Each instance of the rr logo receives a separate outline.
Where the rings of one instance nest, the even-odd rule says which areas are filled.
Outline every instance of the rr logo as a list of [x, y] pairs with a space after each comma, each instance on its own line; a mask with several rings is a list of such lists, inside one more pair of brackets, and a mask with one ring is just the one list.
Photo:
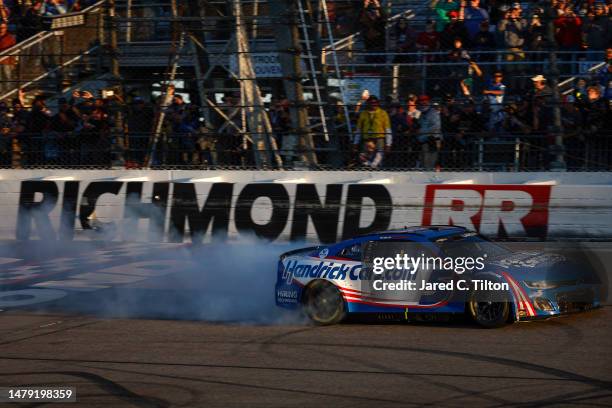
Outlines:
[[426, 189], [422, 225], [453, 225], [462, 226], [476, 230], [484, 235], [505, 237], [510, 236], [523, 236], [545, 238], [547, 234], [549, 204], [551, 189], [550, 185], [428, 185]]

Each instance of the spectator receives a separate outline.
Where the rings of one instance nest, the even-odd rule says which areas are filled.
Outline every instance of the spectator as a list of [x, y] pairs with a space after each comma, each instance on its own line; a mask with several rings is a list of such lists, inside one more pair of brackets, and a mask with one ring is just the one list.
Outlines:
[[483, 75], [482, 71], [478, 65], [475, 61], [469, 60], [469, 65], [466, 74], [462, 78], [459, 83], [461, 96], [466, 100], [474, 100], [473, 98], [477, 91], [481, 90], [480, 82], [479, 80]]
[[374, 169], [378, 168], [382, 166], [383, 154], [377, 147], [377, 144], [374, 140], [370, 139], [364, 142], [364, 151], [359, 154], [359, 161], [361, 166], [367, 168]]
[[420, 145], [420, 165], [427, 170], [433, 170], [438, 161], [440, 149], [443, 141], [441, 126], [441, 120], [440, 113], [437, 107], [432, 107], [431, 98], [426, 95], [421, 95], [418, 99], [418, 107], [421, 112], [420, 121], [420, 128], [418, 134], [418, 141]]
[[172, 102], [171, 103], [167, 108], [167, 112], [170, 114], [177, 114], [181, 115], [184, 113], [186, 106], [182, 95], [177, 93], [175, 93], [172, 98]]
[[[483, 51], [488, 52], [496, 50], [496, 42], [494, 34], [490, 31], [490, 27], [489, 22], [486, 20], [481, 22], [479, 26], [479, 30], [474, 36], [472, 40], [472, 49], [476, 51]], [[477, 58], [478, 61], [489, 62], [494, 61], [495, 55], [491, 53], [486, 53], [482, 54], [479, 54]]]
[[365, 59], [367, 63], [377, 63], [385, 61], [385, 55], [375, 55], [385, 52], [385, 28], [386, 18], [384, 10], [381, 6], [379, 0], [364, 0], [363, 8], [359, 20], [365, 48], [367, 52]]
[[143, 164], [145, 159], [148, 142], [151, 135], [153, 122], [155, 116], [152, 107], [147, 104], [143, 98], [139, 97], [135, 97], [128, 109], [126, 129], [125, 130], [128, 135], [129, 156], [127, 158], [131, 166], [139, 166]]
[[190, 165], [199, 164], [198, 152], [196, 148], [197, 144], [199, 125], [198, 119], [199, 115], [198, 108], [192, 105], [186, 107], [184, 112], [175, 114], [175, 123], [173, 129], [173, 138], [177, 148], [177, 154], [178, 164], [185, 165]]
[[530, 168], [543, 169], [549, 160], [548, 149], [551, 127], [553, 123], [553, 110], [554, 106], [552, 96], [552, 90], [547, 84], [546, 78], [540, 75], [530, 78], [533, 84], [533, 88], [527, 95], [528, 106], [527, 110], [526, 125], [531, 129], [531, 133], [523, 138], [526, 146], [526, 166]]
[[531, 129], [528, 123], [528, 118], [522, 110], [518, 101], [512, 101], [504, 106], [504, 120], [502, 128], [505, 134], [516, 136], [521, 134], [525, 135], [530, 133]]
[[13, 127], [13, 121], [10, 114], [9, 109], [5, 102], [1, 101], [0, 104], [0, 166], [6, 166], [11, 164], [11, 156], [12, 144], [11, 131]]
[[608, 170], [612, 167], [610, 165], [611, 153], [611, 139], [609, 134], [603, 133], [610, 128], [610, 117], [612, 114], [609, 105], [602, 97], [600, 86], [588, 86], [587, 91], [588, 99], [582, 110], [582, 127], [586, 142], [587, 155], [586, 160], [587, 168], [592, 169]]
[[478, 134], [484, 130], [483, 123], [481, 116], [476, 109], [475, 103], [470, 100], [461, 105], [460, 109], [454, 112], [455, 116], [452, 121], [453, 128], [449, 135], [445, 135], [444, 150], [445, 154], [445, 158], [443, 162], [444, 167], [454, 169], [462, 169], [471, 165], [469, 157], [471, 142]]
[[0, 0], [0, 23], [4, 23], [8, 24], [11, 16], [11, 12], [10, 8], [6, 6], [4, 0]]
[[607, 47], [605, 54], [605, 64], [596, 73], [596, 79], [604, 90], [604, 97], [612, 104], [612, 47]]
[[502, 42], [503, 46], [506, 50], [505, 60], [511, 63], [507, 69], [507, 74], [512, 74], [511, 77], [514, 87], [520, 88], [519, 81], [512, 78], [519, 75], [523, 67], [513, 64], [524, 60], [525, 56], [523, 49], [525, 45], [525, 39], [527, 31], [527, 21], [521, 17], [521, 9], [515, 6], [507, 11], [503, 18], [498, 25], [498, 31], [502, 37]]
[[454, 46], [448, 55], [447, 60], [450, 64], [446, 71], [446, 77], [441, 83], [444, 90], [451, 93], [453, 97], [461, 92], [460, 85], [465, 79], [464, 85], [471, 87], [473, 83], [471, 79], [473, 72], [472, 66], [473, 66], [471, 58], [467, 51], [463, 47], [462, 42], [460, 38], [456, 38], [454, 42]]
[[602, 49], [608, 46], [612, 43], [612, 4], [609, 2], [607, 6], [602, 2], [597, 2], [594, 7], [595, 17], [596, 21], [601, 21], [605, 24], [604, 39], [604, 43]]
[[449, 50], [453, 48], [455, 42], [458, 38], [462, 44], [469, 44], [469, 36], [464, 24], [463, 21], [459, 20], [459, 13], [456, 11], [450, 11], [449, 14], [450, 22], [446, 26], [440, 35], [440, 41], [441, 49], [445, 50]]
[[59, 150], [59, 154], [61, 154], [62, 164], [79, 164], [80, 147], [78, 139], [73, 133], [80, 119], [74, 106], [70, 105], [65, 98], [60, 98], [58, 102], [58, 111], [51, 119], [50, 129], [57, 137], [57, 145]]
[[449, 12], [459, 10], [459, 2], [455, 0], [432, 0], [431, 8], [434, 8], [436, 15], [436, 31], [441, 32], [451, 20]]
[[[16, 61], [14, 56], [8, 55], [9, 56], [0, 57], [0, 95], [11, 90], [14, 86], [13, 82], [13, 77]], [[0, 22], [0, 53], [12, 47], [16, 44], [16, 39], [12, 34], [8, 32], [8, 25], [4, 22]]]
[[460, 113], [461, 109], [459, 104], [455, 101], [454, 95], [449, 93], [444, 97], [444, 101], [440, 109], [441, 127], [445, 142], [448, 142], [448, 135], [456, 132], [460, 117]]
[[601, 14], [603, 8], [601, 3], [598, 3], [594, 11], [589, 11], [586, 19], [582, 27], [582, 32], [584, 48], [588, 51], [586, 60], [592, 65], [600, 61], [602, 52], [608, 44], [608, 29], [610, 25], [608, 17]]
[[[531, 18], [527, 31], [526, 38], [526, 44], [527, 48], [531, 51], [543, 51], [546, 47], [547, 43], [546, 32], [546, 28], [542, 22], [538, 9], [538, 13], [534, 13]], [[532, 59], [538, 61], [543, 60], [543, 54], [532, 54]]]
[[83, 149], [83, 161], [91, 165], [108, 165], [110, 162], [110, 119], [105, 101], [97, 98], [89, 114], [85, 114], [81, 115], [81, 131], [80, 138]]
[[[575, 60], [575, 55], [570, 51], [576, 51], [580, 50], [582, 39], [582, 35], [581, 31], [582, 21], [579, 16], [576, 16], [571, 6], [567, 5], [564, 10], [563, 15], [559, 16], [554, 22], [555, 30], [555, 39], [557, 43], [563, 50], [571, 53], [561, 53], [559, 58], [568, 63], [570, 63]], [[574, 73], [575, 71], [574, 66], [565, 64], [561, 67], [563, 72]]]
[[24, 142], [28, 149], [27, 164], [44, 164], [44, 150], [45, 144], [43, 139], [50, 128], [52, 113], [48, 108], [45, 101], [45, 96], [39, 95], [34, 98], [28, 122], [26, 125]]
[[496, 27], [501, 20], [504, 16], [506, 12], [509, 8], [506, 1], [502, 0], [489, 0], [484, 3], [488, 5], [489, 20], [492, 27]]
[[363, 146], [362, 151], [365, 151], [365, 142], [372, 140], [376, 145], [377, 150], [381, 152], [385, 150], [389, 151], [392, 144], [392, 133], [389, 115], [381, 108], [377, 96], [371, 95], [366, 102], [366, 109], [359, 114], [356, 131], [356, 136], [353, 143], [356, 150], [361, 143]]
[[44, 30], [43, 17], [42, 17], [44, 2], [43, 0], [35, 0], [27, 10], [21, 19], [19, 25], [18, 36], [20, 42]]
[[506, 86], [503, 82], [503, 73], [498, 71], [494, 73], [493, 78], [488, 84], [483, 93], [488, 104], [489, 111], [488, 131], [494, 131], [499, 130], [504, 118], [503, 117], [503, 105], [506, 92]]
[[569, 50], [577, 50], [580, 45], [581, 39], [581, 31], [582, 21], [579, 16], [576, 16], [571, 6], [569, 5], [565, 7], [562, 15], [557, 18], [554, 22], [555, 30], [555, 38], [559, 46], [566, 48]]
[[402, 18], [395, 27], [395, 51], [396, 55], [393, 61], [398, 63], [405, 62], [410, 62], [414, 61], [414, 57], [400, 54], [415, 52], [416, 48], [415, 42], [416, 40], [417, 34], [409, 24], [407, 19]]
[[13, 122], [23, 125], [27, 124], [29, 120], [30, 114], [27, 110], [24, 109], [22, 100], [23, 94], [21, 90], [19, 94], [20, 97], [12, 99], [12, 106]]
[[[278, 147], [284, 155], [294, 156], [297, 153], [293, 151], [289, 152], [283, 152], [283, 143], [291, 134], [291, 130], [292, 126], [289, 109], [290, 102], [286, 97], [281, 100], [275, 100], [269, 113], [271, 125], [276, 139]], [[286, 147], [291, 148], [291, 145]]]
[[[439, 33], [435, 29], [435, 23], [429, 19], [425, 27], [425, 31], [418, 34], [416, 41], [416, 47], [419, 51], [426, 52], [434, 52], [439, 50], [440, 46], [440, 37]], [[431, 56], [426, 56], [424, 62], [433, 61], [436, 59]]]
[[567, 101], [572, 104], [580, 108], [586, 103], [587, 99], [587, 86], [588, 86], [586, 78], [578, 78], [575, 82], [574, 88], [571, 94], [568, 96]]
[[470, 0], [470, 5], [464, 9], [464, 14], [465, 26], [467, 30], [470, 37], [470, 40], [474, 40], [474, 38], [479, 31], [482, 23], [489, 20], [489, 16], [488, 12], [484, 9], [480, 7], [480, 0]]
[[46, 0], [44, 6], [43, 11], [43, 15], [48, 16], [55, 16], [59, 15], [66, 14], [67, 10], [65, 5], [63, 4], [61, 0]]
[[531, 128], [538, 133], [543, 134], [547, 132], [551, 124], [553, 113], [552, 89], [547, 84], [546, 78], [542, 75], [538, 75], [531, 78], [533, 85], [533, 89], [529, 95], [531, 115]]
[[57, 132], [63, 133], [72, 132], [76, 128], [79, 118], [73, 108], [68, 102], [66, 98], [60, 98], [58, 102], [58, 112], [52, 117], [51, 122], [51, 129]]
[[390, 152], [385, 155], [385, 165], [388, 165], [392, 167], [398, 166], [400, 161], [399, 154], [396, 150], [400, 148], [401, 141], [403, 140], [404, 134], [403, 134], [406, 128], [406, 117], [402, 108], [398, 101], [394, 100], [389, 104], [389, 118], [391, 122], [391, 132], [393, 140], [393, 144]]

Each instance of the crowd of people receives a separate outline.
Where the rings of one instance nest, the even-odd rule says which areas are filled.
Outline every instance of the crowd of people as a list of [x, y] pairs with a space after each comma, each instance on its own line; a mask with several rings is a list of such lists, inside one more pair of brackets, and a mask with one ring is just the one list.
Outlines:
[[557, 104], [545, 75], [531, 77], [532, 87], [524, 96], [508, 98], [503, 72], [494, 73], [482, 92], [482, 103], [476, 103], [474, 99], [458, 100], [449, 94], [442, 100], [425, 95], [408, 95], [405, 103], [388, 97], [384, 102], [373, 96], [369, 96], [357, 117], [356, 136], [352, 141], [346, 139], [345, 144], [352, 145], [352, 151], [360, 154], [348, 162], [366, 168], [458, 169], [483, 168], [502, 170], [549, 170], [561, 148], [565, 165], [570, 170], [612, 170], [612, 97], [603, 93], [603, 87], [598, 83], [590, 83], [584, 78], [578, 79], [572, 92], [562, 96]]
[[[568, 168], [610, 168], [610, 101], [612, 97], [612, 5], [603, 1], [544, 0], [526, 3], [494, 0], [432, 0], [427, 11], [420, 10], [413, 19], [389, 20], [384, 2], [378, 0], [364, 0], [357, 23], [364, 47], [363, 64], [356, 69], [384, 77], [394, 65], [400, 68], [398, 92], [381, 101], [376, 99], [365, 104], [369, 108], [357, 115], [357, 144], [361, 144], [359, 162], [366, 167], [397, 167], [399, 163], [409, 168], [461, 168], [484, 162], [497, 163], [499, 167], [545, 169], [563, 148]], [[566, 79], [570, 82], [556, 95], [552, 87]], [[557, 147], [559, 133], [565, 139], [564, 148]], [[551, 52], [556, 60], [556, 69], [551, 71]], [[359, 135], [365, 132], [373, 134], [368, 141]]]
[[[59, 16], [80, 11], [94, 3], [96, 0], [0, 0], [0, 53], [7, 51], [19, 43], [49, 28], [50, 22], [49, 17]], [[7, 55], [0, 58], [0, 95], [11, 90], [15, 87], [15, 72], [18, 55]], [[57, 50], [48, 50], [53, 53]]]
[[24, 108], [23, 92], [9, 104], [0, 101], [0, 165], [16, 167], [35, 166], [66, 166], [81, 165], [106, 167], [110, 165], [111, 143], [111, 127], [119, 109], [114, 108], [119, 105], [114, 101], [95, 97], [88, 91], [75, 91], [70, 99], [60, 98], [57, 102], [57, 107], [54, 111], [48, 107], [44, 96], [35, 97], [29, 109]]
[[[504, 73], [496, 71], [482, 92], [483, 104], [459, 100], [449, 95], [443, 99], [411, 94], [400, 100], [389, 97], [380, 99], [371, 94], [352, 114], [354, 132], [350, 134], [338, 126], [336, 132], [331, 125], [332, 141], [324, 141], [320, 133], [314, 133], [319, 164], [326, 167], [377, 169], [454, 169], [543, 170], [550, 169], [561, 145], [565, 164], [569, 170], [612, 170], [612, 116], [610, 95], [604, 95], [601, 86], [582, 78], [576, 80], [573, 91], [562, 96], [558, 113], [552, 90], [544, 75], [533, 76], [531, 91], [521, 97], [507, 98]], [[119, 165], [130, 167], [181, 166], [201, 167], [224, 166], [252, 166], [255, 162], [252, 140], [241, 131], [239, 98], [229, 94], [218, 107], [230, 120], [207, 121], [199, 107], [185, 102], [181, 94], [174, 94], [168, 107], [162, 107], [140, 96], [130, 94], [125, 102], [116, 96], [96, 97], [87, 91], [75, 91], [70, 98], [60, 98], [53, 110], [48, 107], [44, 97], [36, 97], [29, 109], [24, 108], [22, 95], [10, 103], [0, 102], [0, 167], [52, 166], [87, 166], [108, 167], [119, 161]], [[290, 101], [285, 98], [274, 98], [267, 108], [275, 147], [288, 165], [303, 153], [288, 141], [295, 135], [290, 116]], [[562, 130], [555, 128], [555, 115], [560, 115]], [[611, 48], [607, 74], [611, 73], [612, 53]], [[339, 109], [338, 123], [343, 119]]]
[[[501, 0], [431, 0], [430, 11], [420, 13], [419, 18], [401, 21], [395, 25], [393, 35], [394, 53], [446, 51], [453, 49], [456, 40], [460, 40], [465, 49], [473, 51], [489, 51], [504, 50], [506, 61], [522, 61], [530, 58], [524, 52], [539, 52], [555, 48], [568, 52], [568, 58], [573, 58], [571, 51], [588, 51], [587, 60], [596, 61], [601, 60], [601, 52], [609, 45], [612, 38], [611, 2], [602, 0], [547, 0], [524, 2]], [[363, 5], [355, 28], [360, 30], [367, 51], [384, 51], [391, 44], [386, 44], [384, 26], [388, 21], [385, 4], [378, 0], [363, 0]], [[422, 26], [422, 20], [426, 15], [432, 17]]]
[[0, 0], [0, 20], [8, 26], [9, 32], [17, 37], [17, 41], [21, 41], [30, 37], [46, 29], [44, 17], [52, 17], [80, 11], [93, 4], [96, 0]]
[[[349, 126], [342, 101], [328, 127], [331, 137], [325, 139], [319, 129], [313, 131], [318, 165], [340, 168], [393, 169], [449, 169], [546, 170], [562, 157], [569, 170], [610, 170], [612, 166], [612, 86], [611, 7], [605, 2], [556, 0], [524, 3], [508, 3], [497, 0], [432, 0], [429, 10], [430, 19], [422, 26], [404, 18], [389, 26], [384, 0], [364, 0], [352, 31], [361, 33], [369, 70], [384, 70], [392, 64], [431, 65], [426, 78], [410, 70], [400, 71], [401, 87], [387, 96], [365, 94], [361, 102], [349, 108]], [[69, 98], [53, 99], [51, 110], [45, 96], [37, 96], [27, 109], [23, 95], [0, 103], [0, 166], [22, 167], [47, 165], [108, 166], [119, 163], [128, 167], [157, 166], [249, 166], [254, 164], [253, 139], [245, 132], [239, 95], [226, 94], [216, 110], [203, 111], [200, 107], [186, 102], [181, 94], [174, 94], [166, 107], [145, 93], [109, 97], [78, 89]], [[36, 0], [32, 1], [0, 0], [0, 51], [41, 29], [42, 17], [83, 9], [93, 1]], [[291, 115], [292, 101], [278, 94], [266, 105], [271, 131], [266, 149], [277, 149], [287, 165], [303, 157], [304, 146], [298, 143]], [[560, 50], [561, 72], [551, 76], [546, 60], [549, 50]], [[331, 8], [336, 29], [350, 31], [339, 7]], [[559, 76], [573, 79], [564, 89], [554, 88]], [[591, 69], [583, 72], [574, 61], [582, 57]], [[0, 61], [0, 70], [11, 63], [9, 57]], [[500, 51], [502, 59], [488, 51]]]

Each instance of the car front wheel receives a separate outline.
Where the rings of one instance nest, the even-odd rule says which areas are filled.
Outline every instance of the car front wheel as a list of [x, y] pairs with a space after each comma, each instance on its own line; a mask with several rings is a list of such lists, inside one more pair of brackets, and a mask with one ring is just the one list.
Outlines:
[[342, 321], [346, 315], [346, 310], [344, 300], [340, 292], [336, 286], [329, 282], [321, 280], [313, 283], [306, 291], [304, 299], [305, 312], [312, 321], [320, 325], [329, 325], [338, 323]]
[[509, 302], [496, 299], [494, 293], [486, 293], [478, 292], [478, 294], [474, 293], [468, 303], [468, 308], [471, 318], [480, 325], [486, 328], [498, 328], [507, 324], [509, 319], [510, 311], [510, 306]]

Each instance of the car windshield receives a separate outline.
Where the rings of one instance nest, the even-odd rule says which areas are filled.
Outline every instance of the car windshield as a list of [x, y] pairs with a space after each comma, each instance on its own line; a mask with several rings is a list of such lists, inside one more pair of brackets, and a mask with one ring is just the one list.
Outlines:
[[501, 245], [490, 241], [475, 233], [464, 233], [453, 235], [435, 240], [435, 242], [442, 250], [446, 256], [453, 257], [464, 257], [468, 256], [477, 257], [485, 255], [489, 258], [495, 258], [509, 253], [510, 251]]

